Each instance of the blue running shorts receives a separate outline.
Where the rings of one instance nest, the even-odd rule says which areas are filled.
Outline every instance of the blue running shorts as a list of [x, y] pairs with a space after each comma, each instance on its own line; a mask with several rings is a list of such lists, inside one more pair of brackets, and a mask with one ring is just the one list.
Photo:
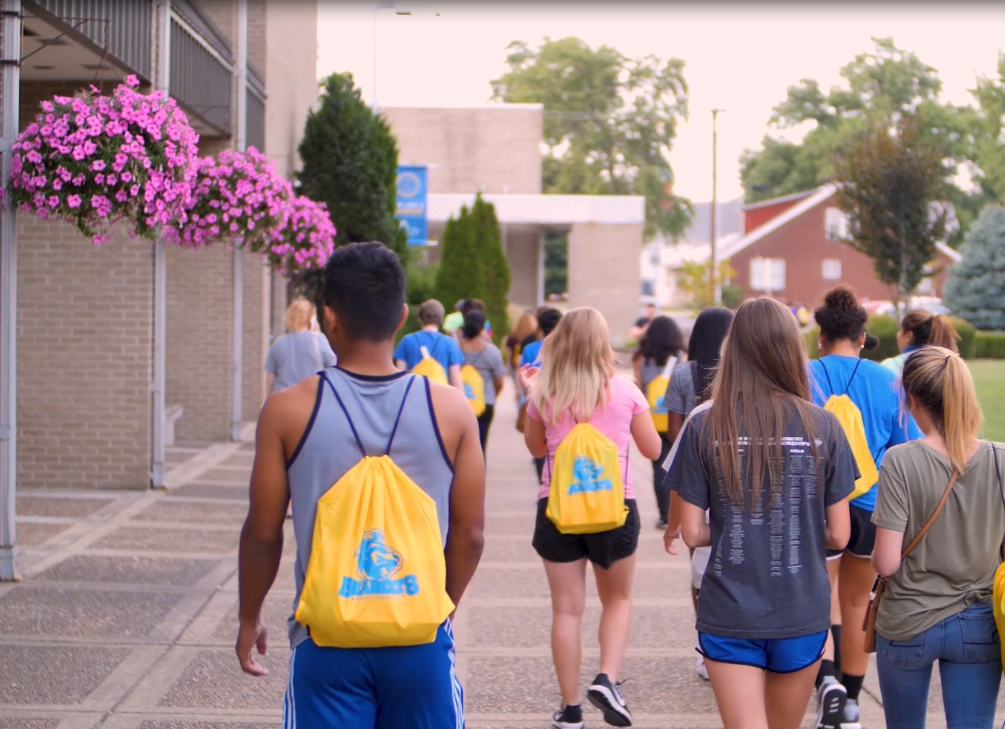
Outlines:
[[792, 673], [808, 668], [821, 659], [829, 631], [825, 631], [795, 638], [756, 640], [720, 637], [705, 633], [698, 633], [698, 652], [707, 659], [715, 662], [749, 666], [776, 673]]
[[291, 655], [289, 680], [284, 702], [283, 729], [464, 729], [463, 692], [455, 672], [455, 652], [451, 626], [448, 620], [439, 628], [434, 643], [416, 646], [367, 649], [350, 649], [319, 647], [309, 639], [294, 648]]

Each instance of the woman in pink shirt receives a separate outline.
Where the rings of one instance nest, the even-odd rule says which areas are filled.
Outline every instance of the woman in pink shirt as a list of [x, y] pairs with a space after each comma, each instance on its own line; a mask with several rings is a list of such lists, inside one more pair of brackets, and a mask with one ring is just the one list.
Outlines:
[[[589, 701], [603, 711], [606, 722], [615, 726], [631, 726], [631, 715], [617, 685], [618, 672], [627, 647], [632, 607], [632, 592], [640, 523], [632, 485], [629, 450], [632, 439], [645, 459], [653, 460], [659, 456], [661, 443], [644, 396], [631, 379], [614, 376], [608, 326], [600, 313], [585, 306], [568, 312], [543, 344], [540, 371], [527, 366], [521, 373], [530, 394], [524, 440], [534, 458], [547, 457], [540, 489], [533, 546], [543, 560], [552, 595], [553, 612], [552, 641], [553, 658], [562, 694], [562, 706], [553, 717], [553, 726], [562, 729], [580, 729], [583, 725], [579, 688], [581, 657], [580, 631], [585, 604], [587, 562], [592, 562], [602, 609], [600, 629], [600, 670], [588, 692]], [[628, 514], [624, 525], [611, 531], [584, 535], [562, 534], [546, 515], [555, 450], [577, 423], [588, 422], [618, 447], [624, 472], [625, 497]]]

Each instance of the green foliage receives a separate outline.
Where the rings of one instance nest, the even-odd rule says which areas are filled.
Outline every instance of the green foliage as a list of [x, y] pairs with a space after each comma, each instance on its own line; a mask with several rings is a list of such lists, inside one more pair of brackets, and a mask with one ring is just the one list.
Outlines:
[[956, 314], [970, 322], [979, 330], [1005, 330], [1005, 209], [997, 206], [990, 206], [985, 209], [966, 235], [962, 251], [962, 260], [951, 268], [945, 288], [945, 302]]
[[945, 169], [940, 151], [923, 139], [921, 121], [916, 116], [903, 116], [897, 125], [895, 135], [885, 124], [875, 123], [855, 147], [843, 156], [837, 167], [838, 203], [849, 216], [851, 238], [850, 245], [872, 259], [878, 279], [896, 290], [899, 298], [912, 293], [925, 275], [924, 268], [935, 255], [936, 245], [944, 236], [947, 215], [945, 206], [941, 206], [939, 214], [933, 214], [933, 204], [940, 200], [945, 184]]
[[723, 285], [721, 288], [721, 296], [722, 306], [730, 309], [735, 310], [743, 303], [744, 297], [744, 290], [741, 286], [733, 285]]
[[1001, 331], [981, 331], [976, 333], [975, 348], [975, 359], [1005, 359], [1005, 332]]
[[[841, 158], [856, 146], [873, 125], [892, 127], [904, 116], [914, 116], [919, 120], [921, 139], [936, 150], [945, 163], [947, 176], [952, 178], [958, 164], [972, 159], [973, 115], [969, 107], [962, 108], [939, 102], [941, 82], [935, 69], [922, 62], [914, 53], [898, 49], [891, 38], [874, 38], [874, 50], [858, 55], [839, 71], [845, 83], [824, 93], [816, 80], [804, 79], [789, 88], [786, 98], [775, 108], [769, 122], [776, 131], [809, 126], [801, 142], [797, 144], [766, 135], [759, 150], [746, 150], [741, 159], [741, 177], [747, 202], [751, 203], [814, 188], [832, 179], [835, 174], [834, 160]], [[946, 181], [943, 195], [954, 203], [961, 227], [951, 231], [950, 244], [956, 243], [984, 200], [983, 192], [969, 193]]]
[[511, 277], [510, 267], [502, 243], [501, 232], [494, 205], [483, 200], [479, 192], [471, 210], [474, 241], [477, 253], [482, 259], [484, 272], [486, 316], [492, 325], [494, 337], [498, 345], [509, 331], [508, 310], [508, 294]]
[[819, 337], [820, 331], [818, 326], [815, 326], [804, 333], [805, 342], [809, 359], [819, 359]]
[[568, 249], [566, 235], [545, 230], [544, 251], [545, 282], [544, 291], [546, 297], [554, 296], [561, 296], [567, 293], [568, 289], [567, 269], [568, 261]]
[[898, 320], [894, 317], [883, 315], [872, 315], [867, 324], [867, 331], [881, 341], [876, 349], [870, 350], [862, 350], [862, 358], [880, 362], [898, 355], [900, 351], [897, 339], [897, 334], [900, 328]]
[[1005, 136], [1003, 136], [1003, 120], [1005, 120], [1005, 53], [1000, 52], [998, 62], [998, 78], [979, 77], [977, 81], [977, 86], [972, 92], [978, 103], [978, 108], [974, 116], [973, 141], [973, 160], [976, 164], [975, 179], [989, 198], [1005, 205]]
[[363, 102], [360, 91], [354, 84], [352, 75], [335, 73], [322, 80], [317, 109], [309, 113], [299, 151], [303, 166], [298, 175], [301, 192], [311, 198], [326, 203], [337, 232], [336, 246], [352, 242], [377, 240], [392, 248], [401, 256], [405, 256], [406, 234], [395, 218], [398, 151], [395, 139], [386, 121]]
[[[709, 263], [700, 263], [692, 261], [684, 261], [677, 277], [677, 287], [688, 296], [690, 300], [689, 306], [697, 312], [715, 305], [713, 301], [709, 283]], [[729, 281], [736, 277], [737, 273], [732, 267], [727, 259], [719, 262], [718, 278], [719, 282]], [[742, 299], [743, 293], [742, 288], [722, 286], [721, 291], [724, 306], [735, 308], [724, 303], [727, 295], [726, 288], [730, 289], [730, 295]]]
[[443, 304], [448, 313], [452, 311], [457, 302], [466, 298], [475, 298], [484, 300], [486, 296], [486, 281], [484, 261], [476, 242], [473, 216], [467, 206], [463, 206], [457, 220], [452, 217], [448, 220], [441, 241], [441, 257], [439, 270], [436, 279], [435, 298]]
[[674, 57], [665, 62], [653, 55], [632, 61], [606, 44], [594, 49], [580, 39], [571, 37], [558, 40], [547, 38], [537, 50], [520, 41], [510, 43], [506, 73], [492, 82], [494, 98], [508, 102], [531, 102], [544, 104], [544, 141], [549, 150], [543, 161], [543, 186], [545, 193], [643, 195], [646, 199], [646, 240], [660, 232], [674, 240], [684, 232], [693, 213], [690, 201], [672, 194], [673, 172], [667, 159], [681, 119], [687, 119], [687, 91], [683, 61]]
[[977, 345], [977, 330], [973, 325], [962, 319], [952, 316], [949, 320], [960, 338], [957, 343], [960, 354], [963, 359], [972, 359], [976, 357]]

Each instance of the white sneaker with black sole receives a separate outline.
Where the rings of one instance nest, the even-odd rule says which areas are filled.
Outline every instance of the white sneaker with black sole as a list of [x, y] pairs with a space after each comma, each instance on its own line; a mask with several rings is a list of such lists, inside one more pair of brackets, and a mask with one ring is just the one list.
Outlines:
[[585, 725], [582, 716], [582, 710], [579, 704], [574, 706], [566, 706], [556, 711], [553, 717], [552, 726], [556, 729], [584, 729]]
[[847, 690], [832, 676], [826, 676], [817, 690], [818, 713], [816, 725], [817, 729], [842, 729], [847, 699]]
[[630, 727], [632, 723], [632, 717], [617, 684], [611, 682], [606, 673], [599, 673], [588, 690], [588, 698], [595, 707], [602, 711], [605, 722], [615, 727]]

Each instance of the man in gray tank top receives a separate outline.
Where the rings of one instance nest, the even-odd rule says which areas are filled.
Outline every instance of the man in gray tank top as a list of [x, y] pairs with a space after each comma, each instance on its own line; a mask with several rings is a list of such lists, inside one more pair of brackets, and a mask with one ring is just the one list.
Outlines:
[[[379, 243], [357, 243], [336, 250], [324, 269], [324, 324], [339, 365], [269, 397], [259, 420], [248, 517], [242, 530], [240, 552], [240, 625], [236, 649], [243, 671], [259, 677], [267, 672], [255, 659], [254, 650], [264, 655], [268, 636], [261, 617], [262, 605], [280, 567], [287, 503], [291, 503], [297, 549], [295, 615], [310, 558], [318, 500], [365, 456], [388, 456], [435, 504], [446, 563], [446, 593], [456, 606], [474, 573], [483, 549], [485, 471], [476, 419], [462, 391], [397, 369], [392, 359], [396, 334], [407, 318], [404, 272], [395, 254]], [[404, 647], [352, 648], [319, 647], [308, 629], [291, 615], [288, 626], [291, 647], [290, 676], [284, 703], [284, 728], [428, 729], [463, 726], [463, 692], [456, 676], [450, 618], [440, 627], [432, 643]]]

